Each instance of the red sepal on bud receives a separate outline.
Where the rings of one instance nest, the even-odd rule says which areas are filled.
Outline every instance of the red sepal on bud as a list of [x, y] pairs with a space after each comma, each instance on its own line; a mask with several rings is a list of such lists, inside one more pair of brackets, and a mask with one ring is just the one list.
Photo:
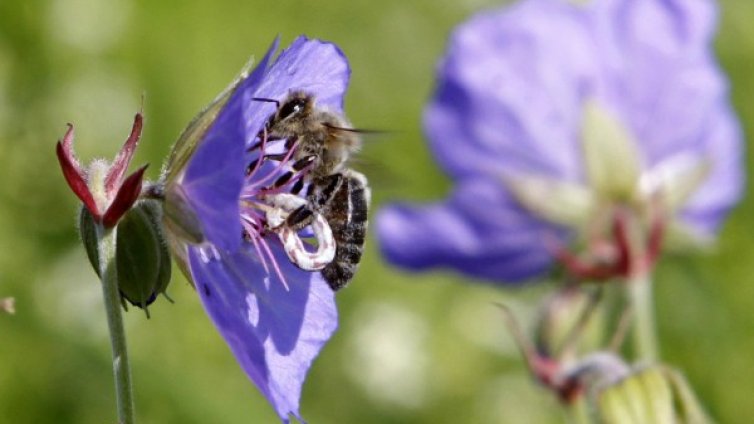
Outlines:
[[108, 167], [102, 180], [95, 180], [92, 176], [90, 170], [84, 169], [77, 160], [73, 150], [74, 127], [68, 123], [68, 129], [62, 140], [57, 141], [56, 151], [63, 174], [69, 186], [97, 222], [108, 228], [114, 227], [120, 218], [131, 208], [138, 198], [141, 191], [144, 172], [148, 165], [143, 166], [126, 178], [124, 176], [134, 154], [142, 131], [143, 118], [141, 113], [137, 112], [131, 132], [112, 164]]

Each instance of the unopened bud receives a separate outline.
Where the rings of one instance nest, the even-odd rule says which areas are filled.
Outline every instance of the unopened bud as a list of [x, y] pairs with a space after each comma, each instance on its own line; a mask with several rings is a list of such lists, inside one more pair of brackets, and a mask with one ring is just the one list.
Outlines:
[[118, 225], [116, 247], [116, 262], [118, 277], [118, 286], [122, 297], [134, 305], [144, 309], [154, 301], [157, 295], [165, 292], [169, 283], [171, 274], [171, 265], [169, 253], [161, 227], [161, 203], [154, 200], [143, 200], [130, 210], [126, 214]]
[[604, 315], [597, 306], [598, 300], [598, 295], [586, 290], [582, 287], [570, 286], [559, 290], [547, 298], [540, 308], [535, 330], [537, 344], [540, 350], [562, 360], [568, 360], [578, 356], [580, 352], [592, 351], [600, 346], [602, 330], [605, 323]]
[[614, 384], [604, 388], [593, 398], [594, 406], [600, 421], [618, 424], [629, 423], [687, 423], [702, 424], [710, 422], [684, 378], [676, 371], [661, 365], [657, 365], [635, 371], [629, 376]]
[[[155, 200], [142, 200], [129, 210], [118, 223], [116, 241], [116, 264], [118, 287], [122, 298], [132, 304], [144, 309], [152, 303], [160, 293], [165, 293], [171, 277], [171, 260], [162, 229], [162, 207], [160, 202]], [[97, 247], [97, 225], [92, 215], [85, 207], [80, 211], [79, 230], [89, 260], [96, 273], [100, 275], [99, 257]]]

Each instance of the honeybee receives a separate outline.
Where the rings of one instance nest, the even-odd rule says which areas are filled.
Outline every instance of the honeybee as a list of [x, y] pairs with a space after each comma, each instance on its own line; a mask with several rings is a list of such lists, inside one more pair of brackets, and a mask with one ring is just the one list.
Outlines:
[[[264, 159], [281, 160], [292, 150], [293, 170], [282, 174], [272, 186], [283, 187], [300, 174], [290, 189], [291, 194], [298, 194], [307, 182], [306, 203], [289, 212], [283, 225], [289, 230], [297, 231], [317, 221], [318, 216], [324, 217], [330, 228], [335, 245], [335, 257], [321, 268], [322, 275], [333, 290], [338, 290], [348, 284], [357, 270], [363, 251], [368, 221], [368, 212], [371, 195], [366, 176], [347, 167], [348, 159], [361, 148], [360, 131], [352, 128], [345, 118], [335, 113], [316, 106], [314, 96], [302, 91], [293, 91], [281, 102], [272, 99], [258, 98], [254, 100], [274, 102], [279, 107], [268, 119], [259, 135], [260, 141], [255, 147], [269, 140], [286, 140], [286, 153], [274, 155], [265, 155]], [[312, 264], [299, 261], [289, 252], [289, 258], [302, 269], [312, 269]]]

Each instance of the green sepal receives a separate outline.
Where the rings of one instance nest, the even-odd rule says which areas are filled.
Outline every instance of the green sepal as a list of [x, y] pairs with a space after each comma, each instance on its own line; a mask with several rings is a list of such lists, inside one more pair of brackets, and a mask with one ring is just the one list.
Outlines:
[[252, 57], [243, 68], [235, 80], [208, 105], [197, 114], [183, 131], [174, 145], [163, 169], [163, 182], [168, 186], [173, 185], [182, 175], [189, 160], [207, 131], [212, 125], [220, 112], [241, 84], [249, 75], [253, 66], [254, 61]]
[[89, 261], [97, 275], [100, 277], [98, 245], [96, 225], [93, 217], [86, 207], [82, 205], [79, 212], [79, 223], [78, 227], [81, 239], [85, 249]]
[[166, 294], [167, 288], [171, 280], [172, 266], [170, 253], [163, 229], [162, 225], [163, 203], [155, 200], [144, 200], [142, 203], [144, 210], [149, 217], [151, 224], [155, 230], [155, 233], [159, 241], [160, 264], [158, 278], [155, 294], [161, 294], [172, 301]]
[[171, 265], [169, 253], [161, 227], [161, 203], [155, 200], [142, 200], [126, 213], [118, 224], [116, 246], [116, 263], [118, 278], [118, 285], [121, 296], [130, 303], [145, 310], [156, 299], [157, 295], [165, 292], [170, 281], [171, 273]]
[[204, 241], [204, 237], [201, 224], [193, 209], [189, 203], [180, 185], [171, 186], [165, 193], [164, 212], [164, 217], [163, 221], [166, 229], [179, 239], [192, 244], [199, 244]]
[[587, 177], [592, 188], [604, 199], [626, 201], [631, 202], [637, 193], [642, 168], [640, 155], [637, 149], [637, 145], [628, 128], [623, 125], [619, 118], [593, 99], [586, 102], [584, 109], [583, 127], [581, 135]]

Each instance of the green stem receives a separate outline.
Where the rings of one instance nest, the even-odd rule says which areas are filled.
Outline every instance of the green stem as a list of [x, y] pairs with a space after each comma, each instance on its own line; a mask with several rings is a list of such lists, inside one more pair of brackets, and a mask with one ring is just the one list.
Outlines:
[[102, 279], [103, 294], [111, 342], [113, 357], [113, 366], [119, 424], [131, 424], [135, 423], [134, 414], [134, 405], [129, 362], [128, 360], [126, 340], [121, 311], [121, 302], [117, 279], [116, 258], [116, 229], [107, 229], [98, 224], [97, 233], [100, 274]]
[[587, 402], [583, 397], [581, 399], [570, 405], [567, 409], [567, 422], [571, 424], [594, 424], [590, 414]]
[[627, 284], [628, 298], [633, 312], [634, 320], [634, 327], [632, 333], [634, 351], [639, 360], [646, 362], [655, 362], [659, 356], [655, 326], [651, 280], [647, 272], [641, 272], [628, 279]]

